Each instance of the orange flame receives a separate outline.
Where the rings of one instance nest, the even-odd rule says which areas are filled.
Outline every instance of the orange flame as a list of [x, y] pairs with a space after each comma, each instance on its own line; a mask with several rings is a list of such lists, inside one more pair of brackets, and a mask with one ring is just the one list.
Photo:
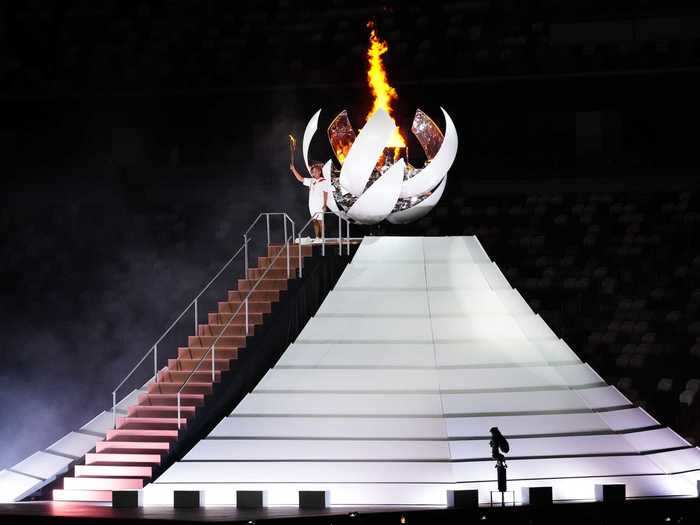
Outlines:
[[[379, 38], [376, 32], [373, 22], [369, 21], [367, 25], [370, 30], [370, 46], [367, 53], [369, 68], [367, 74], [368, 82], [374, 97], [373, 107], [367, 116], [367, 120], [380, 108], [385, 110], [393, 119], [391, 103], [399, 97], [396, 90], [389, 84], [382, 57], [388, 50], [388, 44]], [[387, 145], [389, 147], [405, 147], [406, 143], [397, 126]]]

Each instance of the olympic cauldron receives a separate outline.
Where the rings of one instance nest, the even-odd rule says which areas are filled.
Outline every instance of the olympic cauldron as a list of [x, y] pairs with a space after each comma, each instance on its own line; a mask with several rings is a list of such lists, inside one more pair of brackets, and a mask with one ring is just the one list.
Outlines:
[[[376, 224], [386, 219], [389, 223], [400, 224], [412, 222], [426, 215], [439, 201], [446, 185], [447, 173], [455, 158], [458, 146], [457, 132], [449, 114], [441, 108], [445, 118], [445, 130], [444, 134], [431, 118], [420, 109], [416, 111], [411, 130], [423, 149], [426, 159], [424, 167], [415, 167], [408, 162], [405, 148], [387, 147], [397, 125], [385, 109], [379, 109], [372, 114], [360, 132], [356, 134], [345, 110], [336, 116], [328, 128], [328, 136], [331, 146], [340, 165], [339, 170], [330, 158], [323, 167], [324, 177], [332, 182], [333, 196], [328, 199], [328, 207], [336, 214], [360, 224]], [[318, 110], [309, 121], [304, 133], [302, 146], [305, 164], [309, 168], [308, 152], [311, 141], [317, 130], [321, 110]]]

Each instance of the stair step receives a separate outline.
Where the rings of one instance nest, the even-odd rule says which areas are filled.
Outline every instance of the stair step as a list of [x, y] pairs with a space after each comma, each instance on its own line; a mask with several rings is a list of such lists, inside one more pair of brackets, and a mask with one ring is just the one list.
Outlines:
[[[155, 417], [160, 418], [177, 417], [177, 405], [173, 406], [136, 405], [128, 408], [128, 417]], [[181, 405], [180, 408], [181, 417], [188, 418], [195, 414], [196, 407], [193, 406]]]
[[[236, 290], [229, 290], [227, 298], [229, 302], [238, 302], [239, 304], [248, 298], [249, 304], [249, 312], [252, 303], [259, 302], [275, 302], [279, 301], [280, 292], [277, 290], [264, 290], [257, 289], [252, 292]], [[245, 308], [244, 306], [241, 311]]]
[[[238, 311], [237, 317], [244, 316], [245, 314], [245, 305], [239, 311], [238, 309], [241, 304], [241, 300], [236, 299], [235, 300], [218, 302], [218, 313], [222, 315], [227, 314], [230, 316]], [[269, 314], [272, 309], [272, 301], [249, 301], [248, 308], [249, 316], [254, 313], [265, 314]], [[225, 320], [226, 323], [230, 317], [227, 317]]]
[[[246, 331], [245, 323], [236, 324], [233, 323], [229, 324], [216, 324], [200, 325], [198, 328], [198, 336], [216, 336], [220, 334], [225, 327], [225, 336], [253, 336], [255, 331], [255, 325], [251, 324], [248, 325], [248, 331]], [[245, 318], [245, 312], [241, 315]]]
[[[178, 419], [175, 417], [134, 417], [129, 416], [125, 417], [117, 417], [117, 428], [121, 429], [178, 429]], [[187, 418], [180, 418], [180, 426], [185, 427], [187, 422]]]
[[[267, 256], [273, 256], [280, 252], [284, 253], [286, 251], [287, 245], [283, 244], [270, 244], [267, 248]], [[301, 249], [302, 257], [307, 257], [313, 255], [313, 245], [309, 244], [302, 244]], [[298, 257], [299, 251], [299, 244], [293, 243], [289, 245], [289, 249], [292, 254], [296, 254]]]
[[[161, 394], [176, 394], [182, 386], [181, 382], [160, 381], [157, 383], [151, 383], [148, 388], [148, 393]], [[212, 382], [191, 381], [186, 384], [182, 390], [182, 394], [209, 394], [213, 392]]]
[[106, 441], [140, 441], [167, 442], [177, 441], [178, 437], [178, 430], [158, 429], [114, 429], [108, 431], [106, 437]]
[[[214, 324], [225, 325], [230, 321], [233, 316], [233, 312], [228, 312], [224, 313], [208, 313], [208, 324]], [[249, 324], [254, 325], [261, 325], [264, 321], [264, 312], [251, 312], [253, 303], [249, 303], [248, 316]], [[243, 307], [242, 312], [237, 315], [235, 320], [230, 324], [237, 324], [244, 325], [245, 307]], [[255, 303], [256, 304], [265, 304], [263, 303]]]
[[[176, 394], [143, 394], [139, 396], [139, 405], [144, 406], [170, 406], [177, 405], [177, 398]], [[202, 406], [204, 403], [204, 394], [180, 394], [180, 402], [181, 406]]]
[[167, 453], [170, 449], [170, 443], [166, 441], [159, 442], [151, 441], [116, 441], [102, 441], [96, 443], [96, 453], [128, 453], [132, 452], [143, 453]]
[[247, 276], [248, 279], [257, 280], [264, 276], [270, 279], [291, 279], [296, 278], [297, 274], [296, 269], [292, 268], [290, 263], [290, 272], [288, 277], [286, 266], [283, 268], [272, 268], [268, 270], [261, 268], [249, 268]]
[[85, 456], [85, 465], [160, 465], [162, 459], [160, 454], [128, 453], [87, 453]]
[[[199, 360], [206, 355], [209, 349], [202, 347], [180, 347], [178, 350], [178, 359], [192, 359]], [[238, 348], [232, 348], [220, 347], [217, 344], [216, 351], [216, 358], [229, 359], [227, 360], [237, 359], [238, 355]]]
[[[204, 360], [199, 370], [195, 371], [181, 371], [168, 369], [168, 370], [160, 373], [158, 377], [159, 382], [169, 382], [182, 384], [186, 381], [191, 382], [210, 382], [212, 378], [211, 365], [211, 358]], [[221, 370], [214, 370], [214, 382], [219, 382], [221, 378]]]
[[143, 479], [137, 478], [85, 478], [67, 477], [63, 479], [63, 487], [67, 490], [109, 490], [142, 489], [144, 484]]
[[[282, 269], [286, 270], [287, 266], [287, 261], [286, 256], [282, 255], [273, 261], [274, 257], [258, 257], [257, 262], [257, 267], [260, 269], [267, 269], [269, 266], [272, 269]], [[289, 264], [290, 270], [295, 270], [299, 267], [298, 252], [296, 257], [290, 257]]]
[[225, 347], [232, 348], [230, 347], [244, 348], [246, 344], [246, 335], [233, 336], [225, 335], [220, 337], [208, 336], [188, 336], [188, 347], [209, 347], [216, 342], [217, 346]]
[[[201, 364], [200, 369], [211, 370], [211, 358], [212, 354], [211, 351], [203, 363], [200, 358], [198, 359], [181, 358], [168, 360], [168, 367], [170, 370], [185, 371], [192, 371]], [[220, 354], [219, 349], [216, 349], [214, 363], [215, 369], [220, 370], [229, 370], [231, 358], [219, 358]]]
[[288, 281], [286, 278], [282, 279], [274, 279], [265, 277], [262, 280], [238, 279], [238, 291], [247, 292], [251, 290], [255, 287], [255, 291], [283, 291], [288, 289]]
[[118, 478], [126, 477], [139, 478], [151, 478], [153, 474], [152, 466], [131, 466], [91, 465], [75, 465], [75, 477], [95, 477]]
[[70, 501], [93, 502], [112, 502], [112, 490], [76, 490], [54, 489], [53, 492], [53, 501]]

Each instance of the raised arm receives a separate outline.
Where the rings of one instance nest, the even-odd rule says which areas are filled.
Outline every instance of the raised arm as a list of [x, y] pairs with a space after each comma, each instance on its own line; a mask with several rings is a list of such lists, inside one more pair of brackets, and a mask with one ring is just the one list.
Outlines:
[[293, 163], [291, 164], [290, 165], [290, 169], [292, 173], [294, 176], [298, 181], [303, 183], [304, 179], [304, 178], [298, 171], [295, 167]]

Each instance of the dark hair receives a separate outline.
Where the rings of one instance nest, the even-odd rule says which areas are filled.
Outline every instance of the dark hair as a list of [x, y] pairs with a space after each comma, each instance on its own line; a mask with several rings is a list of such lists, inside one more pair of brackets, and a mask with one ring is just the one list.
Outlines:
[[322, 162], [316, 161], [311, 161], [309, 164], [309, 170], [313, 170], [312, 169], [317, 167], [322, 170], [322, 169], [324, 165]]

